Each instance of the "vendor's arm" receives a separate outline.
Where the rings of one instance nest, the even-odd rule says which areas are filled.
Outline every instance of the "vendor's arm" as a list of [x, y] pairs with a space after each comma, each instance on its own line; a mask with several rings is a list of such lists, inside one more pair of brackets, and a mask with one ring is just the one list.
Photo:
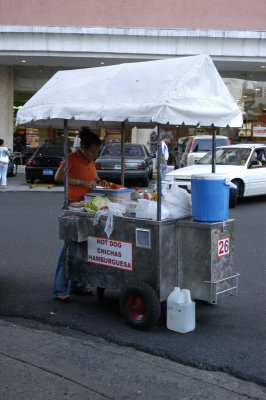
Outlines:
[[[68, 177], [68, 184], [73, 185], [81, 185], [88, 188], [92, 188], [96, 186], [97, 184], [96, 180], [91, 181], [79, 179], [79, 178]], [[61, 164], [57, 171], [56, 170], [55, 179], [54, 177], [55, 181], [56, 182], [60, 184], [64, 184], [64, 165]]]

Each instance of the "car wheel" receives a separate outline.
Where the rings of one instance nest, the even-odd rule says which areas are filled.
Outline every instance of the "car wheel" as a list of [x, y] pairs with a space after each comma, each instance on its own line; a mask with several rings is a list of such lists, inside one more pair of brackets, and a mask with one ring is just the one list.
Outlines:
[[33, 183], [34, 181], [35, 180], [31, 178], [27, 178], [26, 176], [26, 182], [29, 183]]
[[147, 187], [149, 184], [149, 177], [147, 176], [143, 178], [142, 181], [142, 185], [143, 187]]
[[231, 190], [230, 188], [229, 201], [229, 207], [231, 208], [235, 208], [237, 204], [239, 198], [242, 197], [243, 193], [243, 188], [242, 183], [238, 180], [232, 180], [232, 184], [233, 182], [236, 186], [236, 189], [232, 188]]
[[143, 282], [132, 282], [127, 285], [122, 291], [120, 297], [120, 307], [121, 313], [126, 320], [129, 325], [135, 329], [144, 330], [152, 328], [158, 321], [160, 317], [161, 312], [161, 308], [160, 301], [158, 296], [151, 286]]
[[237, 189], [231, 188], [230, 187], [229, 200], [229, 207], [231, 208], [235, 208], [237, 204], [237, 197], [238, 193]]
[[14, 162], [12, 166], [11, 173], [10, 171], [10, 176], [15, 177], [17, 174], [17, 164]]

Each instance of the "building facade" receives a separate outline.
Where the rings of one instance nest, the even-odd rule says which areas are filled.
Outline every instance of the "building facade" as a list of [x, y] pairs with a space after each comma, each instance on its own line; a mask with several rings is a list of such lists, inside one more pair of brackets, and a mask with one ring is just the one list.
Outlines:
[[[25, 132], [14, 126], [14, 116], [13, 109], [22, 105], [59, 69], [98, 67], [126, 62], [135, 62], [200, 54], [209, 54], [232, 94], [245, 113], [245, 125], [241, 131], [227, 134], [247, 138], [266, 139], [263, 129], [256, 129], [263, 136], [253, 136], [253, 127], [265, 127], [266, 93], [266, 13], [265, 0], [256, 0], [252, 2], [245, 0], [167, 0], [163, 2], [158, 0], [133, 1], [125, 0], [77, 0], [73, 3], [69, 0], [44, 0], [40, 3], [33, 0], [0, 0], [0, 119], [0, 137], [4, 138], [7, 145], [13, 149], [13, 144], [18, 145]], [[39, 133], [41, 141], [46, 137], [53, 137], [54, 133], [50, 130]], [[178, 137], [191, 132], [176, 131]], [[28, 137], [32, 139], [35, 133], [33, 128]], [[137, 140], [138, 135], [134, 130], [133, 137]]]

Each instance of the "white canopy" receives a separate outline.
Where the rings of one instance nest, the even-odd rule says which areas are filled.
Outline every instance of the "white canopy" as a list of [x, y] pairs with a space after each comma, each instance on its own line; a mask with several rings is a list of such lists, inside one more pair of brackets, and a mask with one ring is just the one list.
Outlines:
[[62, 119], [68, 119], [68, 128], [77, 128], [84, 125], [108, 126], [118, 122], [127, 122], [137, 126], [154, 127], [157, 123], [174, 126], [183, 124], [191, 126], [197, 125], [223, 127], [242, 127], [242, 114], [208, 55], [195, 56], [154, 61], [122, 64], [110, 66], [57, 72], [17, 113], [17, 124], [31, 124], [35, 121], [36, 126], [45, 126], [62, 127]]

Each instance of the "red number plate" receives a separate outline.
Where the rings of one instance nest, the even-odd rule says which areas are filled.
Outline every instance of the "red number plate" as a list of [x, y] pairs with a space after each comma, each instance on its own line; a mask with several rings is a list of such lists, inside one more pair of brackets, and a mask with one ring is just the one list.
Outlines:
[[229, 237], [225, 237], [227, 238], [219, 239], [217, 242], [218, 247], [217, 248], [218, 257], [221, 257], [226, 256], [230, 254], [230, 239]]

